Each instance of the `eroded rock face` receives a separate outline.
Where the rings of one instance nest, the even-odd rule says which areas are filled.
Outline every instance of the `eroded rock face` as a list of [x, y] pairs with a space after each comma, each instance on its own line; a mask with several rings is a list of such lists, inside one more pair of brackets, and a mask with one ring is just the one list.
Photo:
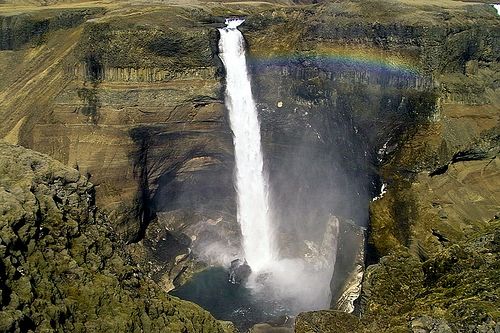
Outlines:
[[[487, 226], [467, 236], [466, 240], [452, 245], [441, 252], [432, 254], [428, 260], [422, 263], [417, 257], [404, 253], [397, 253], [383, 258], [379, 264], [369, 267], [366, 273], [362, 299], [364, 312], [362, 319], [367, 323], [367, 330], [372, 331], [397, 326], [399, 330], [404, 331], [409, 327], [415, 332], [430, 331], [439, 329], [443, 332], [457, 331], [464, 332], [494, 332], [499, 322], [499, 317], [495, 312], [498, 302], [497, 296], [500, 285], [494, 276], [498, 275], [498, 266], [495, 262], [498, 256], [498, 244], [499, 226], [497, 218]], [[393, 283], [387, 283], [388, 278]]]
[[[423, 261], [488, 225], [498, 205], [498, 77], [498, 17], [491, 6], [447, 1], [431, 6], [408, 2], [352, 1], [302, 7], [250, 4], [223, 7], [209, 4], [203, 7], [157, 5], [154, 9], [139, 1], [132, 7], [106, 3], [94, 11], [78, 10], [49, 20], [36, 34], [15, 33], [13, 22], [25, 22], [26, 16], [3, 18], [2, 42], [8, 50], [1, 51], [0, 136], [48, 154], [91, 175], [96, 186], [96, 200], [108, 211], [118, 235], [130, 242], [129, 251], [168, 291], [183, 272], [201, 269], [190, 249], [204, 254], [209, 242], [237, 257], [238, 237], [232, 176], [233, 164], [231, 135], [223, 106], [223, 77], [217, 55], [217, 23], [226, 15], [244, 15], [247, 19], [243, 29], [248, 42], [252, 80], [262, 123], [264, 148], [277, 208], [276, 213], [282, 244], [298, 244], [285, 250], [291, 257], [305, 248], [304, 239], [320, 245], [330, 213], [362, 224], [367, 221], [371, 197], [378, 195], [377, 175], [389, 185], [387, 194], [370, 205], [370, 245], [378, 256], [408, 251]], [[352, 57], [388, 60], [399, 68], [369, 67], [363, 62], [350, 62]], [[37, 10], [37, 17], [54, 17], [53, 10]], [[65, 16], [76, 18], [67, 25]], [[416, 321], [415, 328], [428, 324]]]
[[168, 296], [125, 256], [123, 246], [117, 238], [108, 220], [94, 206], [94, 186], [77, 171], [39, 153], [0, 142], [0, 251], [2, 258], [0, 262], [1, 289], [0, 298], [0, 331], [5, 332], [19, 332], [51, 330], [79, 332], [140, 331], [197, 332], [223, 332], [223, 328], [209, 313], [194, 305]]
[[[49, 8], [24, 15], [48, 24], [45, 29], [25, 38], [23, 34], [34, 29], [21, 27], [17, 22], [23, 22], [23, 15], [7, 15], [3, 17], [5, 32], [1, 36], [7, 40], [23, 40], [23, 48], [5, 45], [15, 51], [4, 51], [9, 57], [1, 59], [18, 66], [5, 76], [10, 78], [3, 82], [2, 115], [6, 121], [1, 133], [9, 140], [49, 154], [66, 164], [77, 167], [83, 172], [93, 174], [95, 183], [100, 183], [96, 198], [103, 207], [112, 211], [120, 227], [120, 234], [129, 241], [142, 238], [147, 224], [154, 214], [147, 212], [149, 206], [160, 206], [155, 210], [162, 210], [166, 203], [161, 199], [153, 199], [160, 182], [163, 195], [175, 192], [186, 182], [184, 193], [189, 193], [188, 186], [190, 175], [195, 175], [191, 183], [203, 182], [207, 172], [222, 180], [225, 174], [231, 174], [231, 137], [224, 122], [219, 67], [214, 55], [216, 51], [216, 29], [197, 24], [193, 27], [189, 18], [198, 19], [201, 10], [176, 7], [166, 9], [167, 16], [148, 8], [139, 20], [123, 21], [122, 9], [118, 9], [117, 15], [103, 16], [104, 12], [117, 8], [105, 6], [87, 10], [71, 9], [70, 5], [65, 11]], [[220, 186], [194, 200], [201, 201], [220, 191]], [[77, 16], [67, 25], [64, 20], [67, 16]], [[9, 118], [12, 108], [17, 110], [15, 117]], [[187, 177], [177, 177], [177, 170]], [[200, 188], [213, 184], [205, 182]], [[152, 27], [148, 22], [158, 22]], [[34, 109], [37, 116], [32, 117]]]
[[[79, 16], [68, 25], [58, 26], [51, 23], [39, 34], [42, 39], [24, 37], [24, 31], [16, 22], [21, 22], [24, 16], [9, 16], [4, 19], [6, 32], [1, 36], [11, 40], [7, 32], [24, 43], [2, 59], [7, 63], [20, 65], [4, 76], [11, 78], [2, 83], [1, 116], [5, 121], [1, 131], [10, 142], [19, 143], [50, 155], [90, 176], [97, 185], [96, 197], [101, 207], [107, 211], [114, 222], [118, 235], [129, 242], [146, 241], [130, 249], [133, 256], [148, 266], [154, 278], [161, 281], [166, 274], [169, 287], [185, 266], [174, 263], [176, 257], [188, 253], [188, 247], [196, 248], [189, 238], [198, 238], [200, 244], [205, 242], [206, 229], [196, 225], [209, 220], [217, 221], [222, 218], [232, 233], [235, 213], [234, 189], [231, 181], [233, 164], [231, 134], [224, 117], [221, 79], [216, 51], [216, 28], [205, 25], [206, 12], [200, 9], [175, 7], [165, 7], [159, 12], [144, 4], [140, 17], [128, 20], [128, 9], [112, 5], [86, 10], [66, 9], [61, 13], [50, 7], [36, 11], [37, 20], [62, 20], [68, 15]], [[147, 229], [152, 220], [157, 222], [155, 228]], [[169, 245], [164, 244], [166, 239], [176, 241]], [[164, 249], [173, 250], [167, 255], [163, 254]], [[13, 109], [17, 110], [14, 117], [9, 116]], [[108, 16], [106, 11], [118, 11]], [[238, 237], [223, 237], [230, 240]]]

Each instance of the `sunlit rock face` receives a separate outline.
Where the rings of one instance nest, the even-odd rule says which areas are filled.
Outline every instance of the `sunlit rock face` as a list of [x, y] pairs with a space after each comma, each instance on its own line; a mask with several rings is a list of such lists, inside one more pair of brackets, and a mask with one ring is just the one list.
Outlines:
[[[291, 41], [276, 39], [274, 44], [265, 37], [274, 32], [273, 27], [251, 26], [246, 35], [249, 43], [253, 85], [262, 123], [264, 149], [271, 187], [275, 222], [280, 230], [278, 242], [284, 257], [307, 256], [311, 247], [321, 248], [330, 216], [335, 216], [343, 221], [349, 220], [362, 227], [368, 225], [368, 205], [381, 189], [375, 166], [392, 153], [409, 130], [426, 121], [436, 109], [435, 85], [430, 74], [413, 67], [393, 54], [373, 46], [372, 36], [368, 36], [365, 48], [347, 50], [338, 44], [349, 37], [349, 31], [339, 32], [328, 44], [318, 37], [318, 29], [301, 30], [299, 24], [300, 37]], [[334, 262], [340, 274], [332, 284], [337, 298], [341, 298], [344, 280], [353, 273], [352, 266], [361, 248], [359, 263], [363, 264], [363, 236], [351, 247], [344, 245], [342, 256], [351, 256], [349, 260]], [[397, 31], [393, 43], [404, 49], [406, 45]], [[359, 290], [360, 271], [357, 285]]]
[[[10, 142], [24, 145], [48, 154], [90, 176], [97, 185], [96, 201], [109, 213], [119, 236], [131, 244], [145, 239], [144, 245], [131, 245], [133, 255], [144, 264], [152, 263], [151, 273], [160, 279], [166, 275], [166, 290], [173, 286], [169, 273], [175, 278], [184, 269], [182, 257], [188, 252], [193, 237], [203, 242], [219, 229], [213, 231], [219, 221], [233, 221], [236, 212], [232, 180], [233, 158], [231, 133], [225, 117], [219, 61], [216, 57], [216, 28], [199, 23], [193, 26], [190, 20], [176, 14], [198, 15], [203, 13], [187, 9], [164, 7], [158, 12], [147, 6], [142, 7], [140, 17], [122, 16], [124, 9], [118, 8], [115, 14], [106, 15], [106, 5], [90, 10], [46, 8], [24, 14], [2, 16], [2, 51], [2, 96], [0, 104], [1, 136]], [[239, 241], [238, 237], [223, 235], [222, 240]], [[157, 221], [156, 228], [148, 228], [152, 221]], [[32, 26], [41, 28], [28, 34]], [[182, 264], [173, 269], [174, 262]]]
[[[130, 253], [168, 290], [207, 263], [227, 262], [241, 255], [233, 178], [234, 162], [232, 137], [224, 104], [223, 69], [217, 57], [217, 31], [227, 14], [247, 16], [242, 30], [248, 44], [251, 81], [262, 126], [264, 158], [270, 181], [280, 248], [282, 256], [314, 258], [320, 262], [327, 227], [332, 215], [365, 227], [371, 213], [369, 241], [373, 253], [384, 256], [402, 245], [424, 260], [466, 234], [489, 223], [496, 203], [491, 194], [498, 186], [496, 150], [498, 127], [498, 17], [491, 5], [450, 2], [428, 5], [407, 2], [343, 1], [308, 7], [244, 5], [240, 8], [164, 6], [148, 7], [146, 2], [127, 9], [115, 4], [92, 10], [65, 10], [49, 7], [21, 17], [9, 15], [2, 19], [0, 70], [0, 135], [5, 139], [48, 154], [86, 174], [96, 183], [97, 201], [107, 210], [118, 234], [129, 242]], [[379, 175], [388, 186], [387, 194], [368, 208], [371, 198], [379, 194]], [[38, 27], [32, 35], [24, 27]]]

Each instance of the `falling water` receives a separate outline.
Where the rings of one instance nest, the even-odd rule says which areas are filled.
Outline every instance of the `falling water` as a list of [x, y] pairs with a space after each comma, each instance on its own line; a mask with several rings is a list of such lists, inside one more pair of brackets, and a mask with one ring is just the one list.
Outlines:
[[252, 269], [252, 273], [244, 284], [233, 285], [227, 281], [227, 271], [216, 268], [208, 269], [196, 276], [187, 284], [174, 291], [174, 295], [201, 304], [219, 319], [233, 321], [242, 331], [246, 331], [254, 324], [260, 322], [275, 321], [279, 318], [294, 316], [301, 312], [326, 308], [330, 306], [331, 300], [330, 284], [335, 266], [340, 223], [338, 218], [331, 216], [326, 221], [322, 240], [307, 240], [293, 245], [301, 248], [300, 253], [278, 256], [278, 247], [272, 233], [277, 226], [272, 223], [268, 193], [267, 176], [264, 171], [259, 119], [255, 103], [252, 96], [251, 86], [246, 63], [244, 37], [238, 29], [243, 20], [226, 20], [226, 27], [220, 30], [219, 55], [226, 69], [226, 105], [229, 111], [230, 123], [233, 134], [236, 164], [235, 173], [235, 185], [237, 192], [238, 220], [242, 234], [242, 245], [245, 257]]
[[230, 122], [235, 149], [237, 202], [238, 206], [238, 221], [241, 227], [243, 248], [246, 259], [254, 271], [258, 271], [269, 265], [275, 258], [273, 249], [271, 221], [269, 209], [268, 188], [263, 167], [263, 158], [261, 144], [260, 128], [257, 111], [252, 95], [251, 86], [246, 64], [245, 47], [243, 36], [237, 28], [244, 20], [232, 19], [226, 21], [227, 27], [220, 29], [219, 55], [223, 62], [226, 70], [226, 105], [229, 111]]

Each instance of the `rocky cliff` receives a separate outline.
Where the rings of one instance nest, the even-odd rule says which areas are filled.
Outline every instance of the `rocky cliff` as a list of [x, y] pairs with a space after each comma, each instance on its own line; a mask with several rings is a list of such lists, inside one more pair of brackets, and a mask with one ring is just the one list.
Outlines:
[[[132, 8], [116, 4], [87, 4], [56, 7], [26, 7], [22, 14], [8, 6], [3, 17], [3, 57], [4, 66], [1, 109], [3, 122], [2, 133], [8, 141], [20, 144], [48, 154], [88, 175], [95, 182], [97, 201], [110, 215], [121, 238], [134, 243], [146, 238], [146, 248], [133, 249], [134, 254], [145, 263], [156, 260], [156, 270], [162, 271], [158, 278], [173, 268], [165, 263], [187, 251], [186, 241], [168, 232], [164, 224], [174, 221], [170, 229], [181, 230], [183, 221], [200, 219], [199, 215], [216, 220], [234, 213], [233, 190], [231, 180], [232, 160], [231, 135], [224, 118], [219, 67], [216, 58], [216, 29], [205, 24], [206, 12], [198, 8], [171, 6], [154, 6], [144, 3]], [[148, 224], [163, 212], [161, 228], [148, 229]], [[166, 246], [173, 249], [167, 261], [157, 249]], [[171, 281], [178, 273], [167, 273], [166, 288], [171, 289]], [[166, 238], [174, 242], [174, 246], [161, 243]]]
[[137, 267], [124, 253], [123, 244], [119, 241], [106, 217], [94, 205], [95, 187], [76, 170], [68, 167], [42, 154], [19, 147], [0, 142], [0, 251], [2, 258], [0, 262], [1, 289], [0, 298], [0, 332], [42, 332], [46, 331], [69, 332], [107, 332], [111, 331], [172, 332], [223, 332], [222, 325], [196, 305], [168, 296]]
[[496, 332], [499, 326], [498, 305], [498, 296], [500, 285], [498, 277], [499, 273], [498, 257], [499, 251], [499, 225], [497, 217], [483, 228], [470, 234], [462, 241], [451, 244], [440, 252], [431, 254], [427, 260], [423, 262], [415, 255], [402, 250], [383, 257], [378, 264], [369, 266], [365, 274], [361, 304], [362, 313], [360, 317], [337, 311], [323, 311], [300, 314], [296, 321], [295, 332], [410, 332]]
[[[217, 56], [217, 30], [226, 16], [244, 16], [253, 85], [262, 123], [265, 154], [273, 191], [282, 244], [290, 256], [302, 252], [304, 238], [321, 245], [323, 227], [331, 214], [368, 227], [368, 262], [380, 264], [368, 269], [362, 302], [357, 310], [376, 324], [368, 329], [390, 331], [413, 325], [406, 317], [424, 318], [422, 328], [442, 322], [456, 330], [470, 331], [498, 321], [489, 306], [481, 307], [483, 322], [460, 321], [460, 316], [445, 309], [438, 316], [421, 306], [415, 315], [406, 308], [394, 311], [395, 325], [376, 316], [380, 308], [395, 309], [377, 296], [385, 293], [377, 279], [396, 279], [404, 290], [416, 284], [408, 298], [413, 302], [439, 293], [446, 277], [427, 279], [427, 266], [446, 257], [457, 245], [483, 264], [465, 258], [462, 266], [487, 272], [492, 251], [475, 248], [473, 237], [492, 237], [498, 210], [498, 146], [500, 21], [491, 5], [453, 1], [421, 1], [332, 1], [210, 2], [198, 1], [182, 2], [142, 1], [77, 3], [53, 1], [40, 8], [28, 0], [22, 8], [6, 2], [0, 8], [2, 22], [0, 61], [0, 137], [50, 155], [89, 176], [96, 185], [96, 201], [106, 211], [119, 238], [129, 243], [125, 248], [167, 291], [182, 281], [182, 272], [197, 270], [212, 259], [205, 245], [209, 243], [225, 249], [237, 248], [239, 233], [235, 220], [232, 140], [223, 103], [223, 71]], [[388, 193], [371, 203], [385, 183]], [[390, 290], [389, 295], [393, 302], [399, 292]], [[332, 281], [332, 289], [339, 289], [339, 282]], [[390, 268], [396, 276], [382, 274]], [[497, 304], [498, 300], [479, 300]]]

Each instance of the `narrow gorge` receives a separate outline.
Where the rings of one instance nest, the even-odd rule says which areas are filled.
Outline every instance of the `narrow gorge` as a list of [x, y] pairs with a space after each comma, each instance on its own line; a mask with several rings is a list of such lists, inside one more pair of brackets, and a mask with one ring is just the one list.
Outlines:
[[376, 0], [182, 1], [158, 0], [97, 1], [63, 0], [0, 0], [0, 282], [0, 332], [217, 332], [221, 333], [330, 332], [496, 332], [500, 329], [499, 205], [500, 19], [496, 5], [479, 1]]

